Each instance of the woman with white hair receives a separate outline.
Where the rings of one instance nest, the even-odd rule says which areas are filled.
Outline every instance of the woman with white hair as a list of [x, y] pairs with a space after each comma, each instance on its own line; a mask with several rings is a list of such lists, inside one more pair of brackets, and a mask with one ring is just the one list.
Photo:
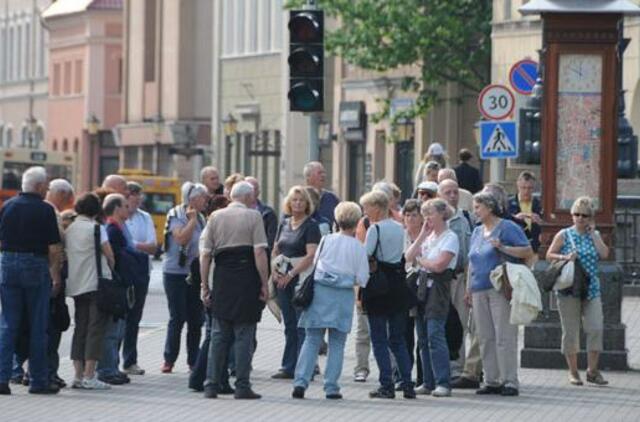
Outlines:
[[163, 373], [171, 373], [179, 353], [182, 328], [186, 322], [188, 327], [187, 338], [187, 362], [190, 368], [195, 365], [198, 353], [202, 326], [204, 321], [203, 307], [200, 298], [200, 288], [199, 283], [188, 284], [187, 278], [193, 267], [197, 267], [199, 254], [198, 243], [200, 235], [206, 224], [203, 213], [207, 205], [208, 194], [205, 185], [185, 182], [181, 188], [183, 203], [170, 210], [167, 215], [167, 222], [165, 228], [165, 258], [163, 264], [163, 282], [170, 316], [168, 327], [164, 353], [164, 363], [161, 369]]
[[328, 348], [324, 390], [327, 399], [342, 399], [338, 382], [342, 369], [344, 350], [347, 334], [351, 331], [355, 298], [354, 285], [365, 287], [369, 276], [367, 257], [365, 248], [355, 237], [356, 225], [361, 216], [360, 208], [354, 202], [343, 202], [338, 205], [334, 211], [336, 223], [341, 231], [324, 236], [315, 255], [316, 269], [314, 275], [315, 284], [313, 300], [309, 308], [303, 311], [298, 325], [307, 331], [296, 365], [294, 386], [292, 398], [303, 398], [312, 377], [325, 330], [328, 330]]

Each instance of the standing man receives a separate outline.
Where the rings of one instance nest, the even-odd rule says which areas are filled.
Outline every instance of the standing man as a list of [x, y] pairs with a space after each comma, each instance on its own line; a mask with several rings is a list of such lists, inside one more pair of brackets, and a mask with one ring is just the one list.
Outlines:
[[[62, 225], [61, 212], [73, 206], [74, 200], [74, 190], [72, 185], [65, 179], [53, 179], [49, 185], [49, 190], [46, 195], [45, 201], [53, 206], [56, 216], [57, 223], [62, 242], [60, 252], [58, 255], [59, 261], [50, 267], [50, 272], [59, 272], [61, 281], [61, 288], [57, 295], [52, 295], [50, 306], [60, 311], [64, 311], [65, 298], [66, 262], [66, 255], [64, 252], [64, 231]], [[58, 353], [62, 332], [57, 323], [57, 319], [53, 317], [53, 312], [51, 314], [48, 333], [49, 337], [48, 350], [49, 376], [50, 382], [57, 384], [60, 388], [64, 388], [66, 384], [58, 375], [58, 371], [60, 359]]]
[[458, 203], [457, 207], [461, 208], [465, 213], [468, 218], [473, 211], [473, 194], [469, 191], [463, 188], [460, 188], [456, 173], [453, 169], [446, 168], [439, 170], [438, 175], [438, 184], [442, 183], [445, 180], [450, 180], [455, 181], [458, 186]]
[[2, 311], [0, 315], [0, 395], [10, 395], [11, 391], [8, 385], [17, 336], [24, 316], [28, 314], [29, 340], [30, 394], [55, 394], [59, 392], [59, 386], [49, 383], [47, 356], [47, 329], [49, 318], [49, 304], [50, 296], [59, 294], [61, 290], [60, 271], [50, 271], [59, 261], [61, 239], [53, 206], [43, 201], [49, 186], [46, 170], [42, 167], [31, 167], [25, 171], [22, 177], [22, 191], [18, 196], [8, 200], [0, 210], [0, 242], [2, 253], [1, 261], [0, 300]]
[[[267, 296], [268, 259], [266, 253], [267, 241], [261, 216], [257, 211], [249, 208], [254, 201], [254, 191], [250, 183], [242, 181], [234, 185], [231, 191], [231, 204], [227, 207], [216, 211], [212, 214], [202, 235], [200, 259], [203, 301], [212, 307], [212, 323], [205, 391], [205, 398], [217, 398], [221, 384], [223, 373], [226, 369], [229, 346], [233, 343], [236, 365], [236, 380], [234, 398], [239, 399], [258, 399], [262, 397], [252, 390], [250, 382], [251, 362], [255, 347], [256, 326], [260, 319]], [[209, 289], [208, 280], [212, 256], [215, 264], [212, 290]]]
[[460, 163], [455, 167], [455, 172], [459, 183], [459, 187], [465, 189], [474, 194], [480, 191], [483, 187], [482, 178], [478, 169], [472, 166], [469, 162], [473, 157], [472, 153], [467, 149], [461, 149], [459, 152], [459, 159]]
[[459, 244], [459, 251], [455, 271], [455, 275], [450, 284], [451, 296], [452, 303], [458, 314], [463, 329], [462, 340], [462, 344], [459, 351], [459, 358], [452, 362], [451, 373], [453, 377], [459, 376], [465, 364], [465, 343], [464, 338], [468, 331], [469, 310], [464, 301], [464, 296], [466, 289], [466, 280], [465, 273], [468, 266], [468, 256], [471, 233], [471, 226], [469, 221], [463, 210], [459, 208], [459, 188], [457, 182], [451, 179], [445, 179], [438, 185], [438, 193], [439, 197], [446, 201], [454, 210], [454, 215], [447, 222], [448, 227], [455, 233], [458, 238]]
[[228, 202], [224, 196], [224, 185], [220, 181], [219, 173], [216, 167], [210, 166], [202, 168], [200, 175], [202, 184], [207, 188], [207, 192], [209, 196], [205, 213], [207, 217], [215, 210], [226, 206]]
[[127, 200], [129, 208], [129, 217], [126, 221], [125, 225], [130, 235], [136, 250], [149, 255], [149, 265], [146, 274], [141, 274], [136, 279], [137, 283], [134, 285], [135, 299], [134, 305], [127, 315], [125, 325], [125, 333], [122, 348], [124, 373], [131, 375], [144, 375], [145, 371], [137, 364], [137, 343], [139, 327], [149, 287], [151, 264], [151, 257], [155, 255], [157, 248], [155, 228], [150, 214], [140, 209], [143, 200], [142, 187], [139, 183], [128, 181], [127, 185], [130, 195]]
[[516, 182], [518, 193], [509, 200], [509, 214], [513, 216], [514, 220], [522, 227], [530, 243], [534, 253], [537, 253], [540, 247], [540, 240], [542, 217], [543, 212], [541, 203], [539, 198], [533, 197], [536, 179], [533, 173], [524, 170], [519, 176]]
[[321, 163], [317, 161], [311, 161], [304, 166], [303, 173], [306, 183], [306, 185], [314, 187], [320, 194], [320, 203], [317, 212], [326, 219], [333, 225], [334, 219], [334, 210], [340, 201], [340, 199], [332, 192], [324, 189], [326, 181], [326, 171]]
[[252, 185], [253, 189], [254, 189], [253, 202], [249, 207], [257, 210], [261, 214], [268, 244], [268, 248], [267, 252], [269, 257], [271, 256], [271, 252], [274, 244], [278, 226], [278, 219], [274, 209], [269, 206], [264, 204], [259, 200], [260, 192], [260, 188], [259, 181], [254, 177], [250, 176], [245, 178], [245, 181]]

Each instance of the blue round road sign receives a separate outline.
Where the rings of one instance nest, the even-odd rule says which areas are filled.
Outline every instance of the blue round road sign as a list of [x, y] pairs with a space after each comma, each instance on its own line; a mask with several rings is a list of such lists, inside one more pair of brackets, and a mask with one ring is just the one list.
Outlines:
[[538, 63], [532, 60], [526, 59], [517, 62], [511, 68], [509, 76], [510, 83], [514, 90], [519, 93], [525, 95], [530, 95], [537, 79], [538, 71]]

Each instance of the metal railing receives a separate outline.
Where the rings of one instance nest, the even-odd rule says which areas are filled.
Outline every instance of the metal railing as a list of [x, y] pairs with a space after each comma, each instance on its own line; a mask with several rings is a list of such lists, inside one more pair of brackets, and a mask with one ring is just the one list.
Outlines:
[[615, 232], [615, 256], [616, 262], [622, 266], [624, 274], [624, 283], [628, 285], [640, 286], [640, 209], [636, 208], [618, 208], [615, 212], [615, 221], [616, 225]]

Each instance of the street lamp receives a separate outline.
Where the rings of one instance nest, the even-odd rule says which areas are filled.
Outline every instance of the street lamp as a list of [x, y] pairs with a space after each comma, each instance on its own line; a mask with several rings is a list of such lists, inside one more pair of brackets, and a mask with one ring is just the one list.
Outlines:
[[94, 142], [97, 142], [99, 139], [100, 123], [101, 124], [100, 120], [93, 113], [86, 119], [86, 129], [88, 133], [89, 137], [88, 141], [89, 141], [90, 152], [89, 157], [90, 168], [89, 175], [89, 183], [90, 187], [93, 187], [94, 176], [95, 170], [94, 146]]
[[412, 141], [414, 134], [414, 124], [413, 120], [404, 118], [399, 120], [396, 124], [395, 131], [399, 142], [403, 142]]
[[223, 123], [223, 129], [225, 136], [230, 136], [228, 137], [234, 136], [237, 132], [237, 128], [238, 122], [236, 118], [230, 113], [225, 117], [224, 117], [222, 121]]

